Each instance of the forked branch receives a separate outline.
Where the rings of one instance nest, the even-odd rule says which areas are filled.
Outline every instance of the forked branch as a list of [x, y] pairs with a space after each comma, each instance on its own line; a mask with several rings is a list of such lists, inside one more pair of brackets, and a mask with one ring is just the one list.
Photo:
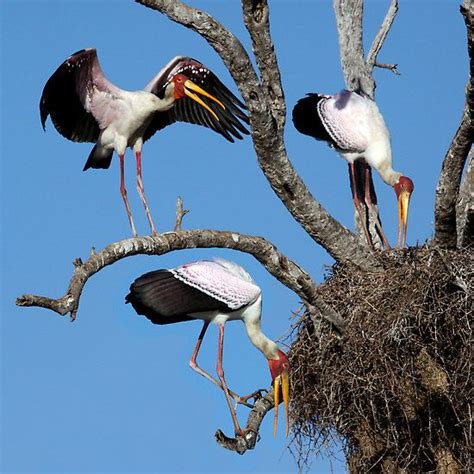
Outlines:
[[[289, 161], [283, 140], [282, 115], [284, 111], [283, 93], [278, 90], [282, 87], [269, 85], [271, 75], [279, 78], [279, 72], [272, 50], [268, 53], [256, 52], [261, 70], [263, 86], [260, 82], [247, 53], [237, 38], [207, 13], [190, 7], [179, 0], [135, 0], [141, 4], [159, 11], [178, 23], [199, 33], [217, 52], [233, 77], [249, 110], [253, 142], [259, 164], [272, 188], [295, 219], [316, 242], [325, 248], [332, 257], [339, 262], [352, 264], [365, 270], [373, 269], [380, 266], [378, 261], [368, 249], [358, 243], [357, 238], [328, 213], [311, 194]], [[255, 46], [273, 48], [269, 34], [268, 7], [265, 1], [260, 0], [252, 2], [244, 1], [244, 12], [247, 16], [246, 23]]]

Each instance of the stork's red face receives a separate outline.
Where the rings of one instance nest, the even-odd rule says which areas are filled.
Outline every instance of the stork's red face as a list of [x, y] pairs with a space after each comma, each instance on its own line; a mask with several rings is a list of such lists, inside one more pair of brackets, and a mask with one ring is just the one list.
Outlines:
[[269, 359], [268, 361], [274, 387], [274, 408], [275, 412], [274, 423], [274, 436], [276, 434], [278, 419], [278, 407], [280, 403], [280, 388], [281, 388], [283, 403], [284, 403], [286, 423], [286, 436], [288, 435], [289, 427], [289, 377], [288, 373], [289, 369], [289, 362], [286, 354], [279, 350], [278, 355], [279, 358], [275, 360]]
[[406, 242], [407, 224], [408, 213], [410, 198], [414, 188], [414, 184], [412, 180], [405, 176], [401, 176], [393, 187], [398, 200], [398, 241], [397, 245], [400, 247], [404, 247]]
[[173, 91], [175, 100], [179, 100], [187, 96], [199, 104], [211, 113], [216, 120], [220, 120], [216, 114], [197, 94], [199, 94], [210, 99], [215, 102], [224, 109], [225, 109], [224, 105], [216, 98], [190, 80], [187, 76], [181, 73], [177, 73], [170, 81], [174, 84], [174, 91]]

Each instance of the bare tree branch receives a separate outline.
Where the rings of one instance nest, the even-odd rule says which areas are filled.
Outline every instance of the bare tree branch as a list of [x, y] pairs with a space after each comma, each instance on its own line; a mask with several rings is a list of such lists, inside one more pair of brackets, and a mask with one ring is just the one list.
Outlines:
[[[363, 10], [364, 6], [362, 0], [334, 0], [334, 7], [338, 32], [340, 50], [341, 64], [347, 87], [350, 90], [361, 90], [366, 94], [372, 98], [374, 97], [375, 83], [371, 75], [372, 69], [366, 61], [363, 46]], [[381, 43], [378, 50], [382, 45]]]
[[120, 241], [109, 245], [99, 252], [93, 252], [86, 261], [76, 260], [74, 272], [65, 295], [57, 299], [33, 295], [24, 295], [19, 297], [15, 303], [19, 306], [34, 306], [46, 308], [63, 315], [70, 314], [73, 321], [76, 316], [80, 299], [83, 289], [88, 279], [103, 268], [124, 258], [140, 254], [153, 255], [162, 255], [172, 251], [193, 248], [225, 248], [237, 250], [253, 255], [270, 273], [282, 283], [301, 297], [310, 310], [314, 311], [330, 321], [342, 332], [344, 328], [344, 321], [318, 296], [317, 285], [305, 271], [295, 263], [279, 252], [273, 244], [262, 238], [226, 231], [204, 230], [170, 232], [154, 236], [138, 237]]
[[220, 429], [215, 433], [215, 437], [218, 444], [222, 447], [243, 455], [248, 449], [254, 449], [258, 440], [260, 426], [266, 414], [274, 408], [273, 390], [257, 400], [249, 414], [245, 429], [246, 433], [244, 437], [240, 436], [236, 436], [235, 438], [228, 438]]
[[456, 215], [457, 223], [457, 247], [460, 248], [474, 245], [474, 165], [473, 161], [474, 154], [474, 150], [471, 148], [470, 156], [466, 168], [466, 172], [461, 185], [458, 198]]
[[[370, 50], [367, 57], [367, 62], [368, 66], [372, 69], [376, 66], [381, 67], [385, 67], [392, 70], [392, 72], [396, 71], [396, 65], [383, 65], [377, 64], [377, 56], [389, 32], [394, 20], [398, 10], [398, 0], [392, 0], [388, 10], [380, 29], [373, 42]], [[391, 66], [393, 67], [386, 67]]]
[[376, 62], [375, 65], [375, 67], [387, 69], [389, 70], [396, 75], [401, 75], [397, 68], [398, 66], [397, 64], [393, 64], [381, 63]]
[[[283, 139], [283, 130], [278, 129], [271, 107], [267, 100], [268, 93], [264, 92], [248, 56], [241, 44], [228, 30], [206, 13], [188, 6], [177, 0], [135, 0], [140, 4], [159, 11], [180, 24], [195, 31], [205, 38], [221, 57], [236, 82], [249, 110], [253, 141], [259, 164], [272, 188], [295, 219], [317, 243], [321, 245], [336, 261], [353, 264], [365, 270], [376, 268], [380, 266], [378, 261], [368, 248], [360, 245], [354, 235], [331, 216], [311, 194], [288, 159]], [[269, 39], [263, 39], [263, 32], [267, 27], [265, 21], [263, 25], [257, 24], [261, 34], [258, 39], [268, 45]], [[261, 64], [265, 64], [263, 70], [270, 65], [261, 58]], [[257, 2], [261, 9], [266, 5], [261, 2]], [[278, 101], [278, 93], [273, 97]], [[249, 27], [255, 23], [251, 20]]]
[[461, 123], [455, 135], [444, 159], [440, 176], [436, 190], [435, 215], [435, 228], [434, 243], [444, 248], [455, 248], [458, 240], [456, 233], [456, 204], [458, 200], [459, 188], [466, 159], [473, 143], [474, 133], [474, 124], [472, 115], [474, 108], [474, 23], [474, 14], [471, 1], [466, 0], [460, 9], [465, 21], [467, 32], [467, 42], [470, 65], [470, 71], [466, 88], [466, 100]]
[[244, 22], [251, 37], [253, 49], [263, 86], [262, 88], [267, 96], [267, 101], [270, 105], [271, 112], [276, 122], [278, 129], [282, 132], [285, 124], [286, 116], [286, 106], [281, 81], [280, 73], [270, 33], [269, 12], [267, 0], [242, 0]]
[[179, 195], [177, 199], [176, 218], [174, 230], [175, 231], [180, 231], [182, 227], [182, 222], [183, 218], [191, 211], [184, 209], [183, 205], [183, 201], [181, 197]]

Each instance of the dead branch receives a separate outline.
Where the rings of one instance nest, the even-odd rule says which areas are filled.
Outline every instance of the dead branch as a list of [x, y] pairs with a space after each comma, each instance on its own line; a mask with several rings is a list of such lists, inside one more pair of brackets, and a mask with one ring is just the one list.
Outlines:
[[375, 62], [375, 67], [386, 69], [390, 70], [390, 71], [396, 75], [401, 75], [397, 68], [399, 66], [396, 64], [391, 64]]
[[[372, 77], [372, 68], [365, 59], [363, 45], [363, 2], [359, 0], [334, 0], [333, 6], [335, 11], [339, 42], [341, 65], [348, 90], [361, 90], [366, 94], [372, 98], [374, 97], [375, 83]], [[383, 40], [378, 47], [377, 52], [381, 48]]]
[[474, 124], [472, 116], [474, 108], [474, 76], [473, 72], [474, 66], [474, 15], [473, 8], [469, 8], [470, 0], [466, 0], [460, 10], [466, 24], [468, 53], [470, 62], [470, 71], [466, 88], [466, 101], [460, 125], [445, 156], [436, 190], [435, 215], [435, 228], [434, 243], [445, 248], [455, 248], [458, 242], [456, 227], [456, 206], [462, 174], [468, 154], [472, 146], [474, 137]]
[[254, 449], [259, 439], [259, 432], [260, 426], [266, 414], [274, 408], [273, 390], [261, 398], [257, 399], [252, 409], [249, 414], [246, 425], [244, 429], [246, 432], [245, 436], [237, 436], [234, 438], [227, 437], [220, 429], [216, 431], [215, 436], [217, 443], [222, 447], [240, 454], [244, 454], [248, 449]]
[[252, 41], [253, 50], [260, 73], [262, 84], [262, 89], [266, 96], [266, 101], [270, 104], [270, 110], [276, 122], [278, 130], [282, 131], [285, 124], [286, 114], [286, 107], [279, 69], [270, 32], [269, 13], [267, 0], [242, 0], [243, 14], [244, 21]]
[[[281, 112], [272, 111], [272, 101], [267, 100], [270, 94], [262, 87], [246, 51], [236, 37], [208, 14], [176, 0], [135, 0], [139, 3], [162, 13], [172, 20], [200, 34], [212, 46], [222, 59], [234, 79], [249, 110], [253, 141], [259, 164], [274, 191], [295, 219], [315, 241], [323, 247], [336, 261], [350, 263], [366, 270], [379, 267], [378, 261], [368, 249], [358, 243], [356, 237], [329, 214], [311, 194], [289, 161], [283, 139], [283, 130], [278, 128], [274, 115], [278, 116]], [[259, 30], [252, 34], [254, 40], [268, 45], [270, 41], [265, 1], [254, 2], [258, 7], [260, 21], [249, 20], [247, 26], [251, 31], [254, 26]], [[260, 56], [260, 62], [263, 66], [263, 73], [270, 77], [270, 67], [276, 67], [276, 60]], [[272, 100], [280, 101], [279, 93], [272, 94]], [[276, 77], [280, 77], [277, 69], [271, 72]]]
[[63, 315], [70, 314], [71, 320], [75, 319], [78, 309], [81, 295], [84, 287], [89, 278], [102, 269], [124, 258], [136, 255], [163, 255], [172, 251], [193, 248], [224, 248], [237, 250], [253, 255], [267, 270], [271, 274], [286, 286], [300, 296], [309, 308], [329, 320], [342, 332], [344, 322], [317, 294], [317, 285], [305, 271], [295, 263], [279, 252], [273, 244], [261, 237], [257, 237], [226, 231], [204, 230], [170, 232], [153, 236], [139, 237], [123, 240], [109, 245], [99, 252], [93, 252], [85, 262], [77, 258], [71, 280], [65, 295], [57, 299], [42, 296], [30, 295], [24, 295], [19, 297], [15, 303], [19, 306], [33, 306], [46, 308]]
[[[396, 65], [383, 65], [377, 64], [377, 56], [390, 30], [398, 10], [398, 0], [391, 0], [391, 3], [379, 31], [374, 40], [371, 47], [367, 57], [367, 62], [368, 66], [372, 69], [376, 66], [381, 67], [385, 67], [392, 70], [393, 73], [395, 68], [396, 71]], [[386, 67], [391, 66], [393, 67]]]
[[186, 209], [184, 209], [183, 205], [183, 201], [181, 197], [179, 195], [177, 199], [176, 213], [176, 217], [174, 231], [180, 231], [182, 227], [182, 223], [183, 219], [190, 211]]

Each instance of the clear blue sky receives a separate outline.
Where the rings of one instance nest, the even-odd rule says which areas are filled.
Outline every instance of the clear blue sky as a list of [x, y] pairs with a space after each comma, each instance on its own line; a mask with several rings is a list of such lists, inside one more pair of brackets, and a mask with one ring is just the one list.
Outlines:
[[[188, 368], [189, 357], [200, 329], [200, 322], [158, 328], [123, 303], [130, 284], [141, 273], [215, 255], [233, 259], [248, 268], [264, 292], [263, 329], [274, 340], [284, 335], [291, 323], [291, 312], [299, 306], [298, 298], [265, 272], [250, 256], [219, 250], [181, 251], [161, 257], [133, 257], [107, 268], [87, 282], [76, 323], [45, 310], [14, 307], [15, 297], [26, 292], [61, 297], [72, 274], [74, 257], [86, 258], [90, 250], [131, 236], [119, 192], [119, 171], [116, 157], [108, 171], [81, 171], [92, 145], [66, 142], [48, 122], [46, 134], [41, 130], [38, 106], [43, 86], [50, 75], [68, 55], [84, 47], [96, 47], [107, 78], [124, 89], [141, 89], [167, 61], [179, 53], [195, 57], [212, 69], [233, 91], [237, 90], [217, 54], [198, 35], [131, 1], [41, 1], [1, 0], [2, 291], [2, 472], [296, 472], [296, 468], [281, 430], [276, 438], [272, 437], [272, 416], [265, 420], [258, 449], [241, 457], [218, 447], [212, 436], [218, 427], [231, 435], [232, 425], [222, 393]], [[395, 167], [414, 179], [415, 187], [409, 219], [408, 243], [423, 243], [432, 233], [434, 189], [443, 156], [458, 125], [463, 105], [463, 92], [468, 70], [464, 26], [456, 1], [401, 1], [398, 17], [378, 60], [399, 65], [401, 76], [377, 69], [377, 101], [391, 131]], [[191, 212], [185, 219], [185, 228], [230, 229], [266, 237], [321, 282], [324, 267], [332, 260], [307, 237], [276, 198], [257, 165], [250, 139], [233, 145], [204, 128], [179, 123], [160, 132], [143, 149], [145, 189], [159, 231], [173, 227], [176, 196], [181, 195]], [[332, 1], [271, 1], [271, 24], [290, 116], [295, 101], [311, 90], [330, 93], [343, 89]], [[315, 196], [343, 223], [352, 229], [353, 212], [345, 162], [325, 145], [298, 134], [288, 119], [286, 133], [289, 156]], [[266, 362], [247, 340], [242, 323], [231, 323], [227, 328], [224, 361], [229, 386], [241, 394], [271, 382]], [[241, 20], [239, 0], [189, 2], [209, 12], [230, 29], [249, 47], [249, 39]], [[396, 202], [393, 191], [375, 178], [386, 233], [393, 243], [396, 239]], [[126, 163], [129, 194], [139, 233], [148, 233], [148, 225], [134, 186], [134, 156], [129, 152]], [[367, 2], [365, 43], [371, 42], [389, 1]], [[199, 362], [211, 371], [215, 370], [216, 327], [208, 332]], [[341, 454], [339, 460], [316, 459], [311, 472], [345, 472]], [[248, 410], [242, 407], [238, 412], [244, 421]]]

